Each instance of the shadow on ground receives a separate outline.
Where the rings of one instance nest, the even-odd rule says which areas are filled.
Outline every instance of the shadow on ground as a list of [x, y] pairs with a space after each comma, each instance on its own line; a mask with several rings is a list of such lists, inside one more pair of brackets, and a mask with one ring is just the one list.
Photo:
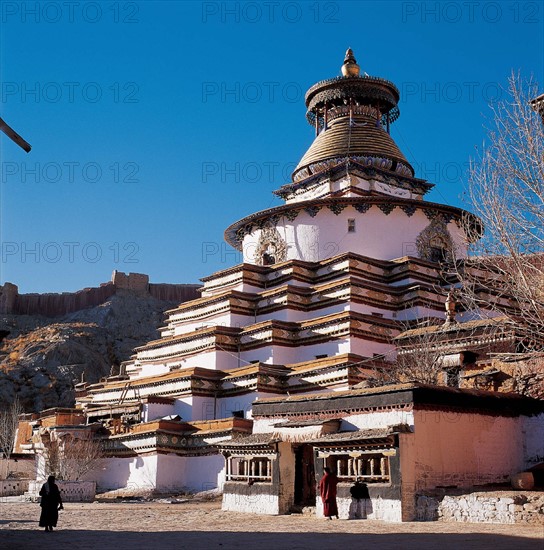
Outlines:
[[34, 520], [29, 520], [9, 519], [0, 519], [0, 525], [3, 525], [13, 523], [27, 523], [36, 524], [36, 521]]
[[312, 532], [304, 533], [222, 532], [212, 531], [154, 532], [61, 530], [50, 533], [35, 529], [36, 530], [6, 530], [1, 532], [0, 547], [4, 550], [38, 549], [43, 550], [51, 549], [60, 550], [65, 548], [76, 549], [124, 550], [147, 549], [157, 550], [168, 549], [214, 549], [227, 550], [245, 548], [249, 550], [276, 550], [280, 549], [299, 550], [324, 550], [376, 548], [382, 550], [471, 550], [475, 549], [510, 550], [542, 550], [544, 546], [543, 538], [538, 539], [477, 533], [455, 534], [408, 533], [394, 534], [374, 534], [318, 533]]

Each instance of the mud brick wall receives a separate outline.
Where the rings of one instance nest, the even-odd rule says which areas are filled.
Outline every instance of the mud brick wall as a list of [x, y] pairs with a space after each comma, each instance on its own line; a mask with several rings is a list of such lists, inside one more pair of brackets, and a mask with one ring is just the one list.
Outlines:
[[201, 285], [189, 284], [152, 284], [149, 285], [149, 292], [151, 296], [159, 300], [166, 301], [171, 301], [181, 303], [199, 298], [201, 297], [200, 291]]
[[0, 314], [33, 315], [42, 315], [48, 317], [54, 317], [64, 315], [88, 308], [97, 306], [105, 302], [119, 290], [128, 291], [143, 295], [148, 295], [158, 300], [180, 303], [200, 297], [200, 285], [192, 284], [150, 284], [148, 275], [136, 273], [127, 274], [114, 270], [111, 282], [103, 283], [98, 287], [87, 288], [71, 293], [19, 294], [17, 286], [9, 282], [0, 287]]

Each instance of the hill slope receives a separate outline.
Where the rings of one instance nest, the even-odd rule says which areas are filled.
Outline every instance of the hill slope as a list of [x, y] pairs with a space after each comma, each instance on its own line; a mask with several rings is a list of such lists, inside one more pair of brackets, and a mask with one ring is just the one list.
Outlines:
[[174, 307], [178, 303], [159, 300], [150, 296], [127, 291], [119, 291], [101, 305], [54, 318], [24, 315], [0, 315], [0, 336], [4, 336], [0, 344], [0, 406], [11, 402], [17, 394], [27, 412], [37, 411], [56, 406], [71, 407], [74, 403], [73, 383], [80, 380], [83, 372], [86, 380], [92, 383], [109, 374], [112, 367], [131, 357], [134, 348], [159, 337], [158, 328], [163, 322], [165, 310]]

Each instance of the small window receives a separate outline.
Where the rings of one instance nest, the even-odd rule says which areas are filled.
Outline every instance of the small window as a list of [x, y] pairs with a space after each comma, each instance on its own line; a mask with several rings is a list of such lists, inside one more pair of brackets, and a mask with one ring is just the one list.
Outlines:
[[276, 262], [275, 258], [273, 255], [266, 252], [264, 254], [263, 252], [262, 262], [264, 266], [271, 265], [275, 264]]
[[326, 354], [319, 354], [321, 355], [316, 355], [315, 358], [318, 359], [322, 359], [328, 357], [328, 355]]
[[433, 262], [439, 263], [443, 263], [448, 261], [448, 246], [446, 242], [441, 237], [435, 237], [430, 240], [429, 246], [429, 255], [428, 259]]
[[272, 463], [269, 457], [240, 457], [235, 456], [227, 458], [226, 471], [226, 481], [242, 481], [247, 482], [252, 485], [257, 482], [270, 482], [272, 478]]
[[356, 230], [355, 219], [348, 219], [348, 232], [355, 232]]
[[381, 483], [390, 481], [389, 458], [381, 453], [377, 452], [358, 456], [353, 456], [349, 454], [333, 454], [328, 457], [323, 459], [323, 465], [332, 469], [341, 481], [353, 481], [358, 477], [362, 478], [365, 483]]
[[430, 249], [430, 255], [429, 260], [432, 262], [439, 263], [443, 263], [447, 261], [447, 252], [445, 248], [439, 247], [435, 247], [431, 246]]
[[236, 411], [231, 411], [232, 417], [237, 418], [244, 418], [244, 410], [234, 410]]

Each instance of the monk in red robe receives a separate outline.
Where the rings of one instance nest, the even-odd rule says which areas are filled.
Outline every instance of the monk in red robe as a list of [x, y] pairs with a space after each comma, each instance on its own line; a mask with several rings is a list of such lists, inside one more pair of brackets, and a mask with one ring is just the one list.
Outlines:
[[324, 469], [324, 475], [320, 482], [319, 489], [320, 487], [320, 495], [323, 503], [324, 511], [324, 516], [331, 520], [334, 515], [338, 520], [338, 509], [336, 500], [338, 479], [336, 475], [331, 472], [330, 468], [326, 467]]

